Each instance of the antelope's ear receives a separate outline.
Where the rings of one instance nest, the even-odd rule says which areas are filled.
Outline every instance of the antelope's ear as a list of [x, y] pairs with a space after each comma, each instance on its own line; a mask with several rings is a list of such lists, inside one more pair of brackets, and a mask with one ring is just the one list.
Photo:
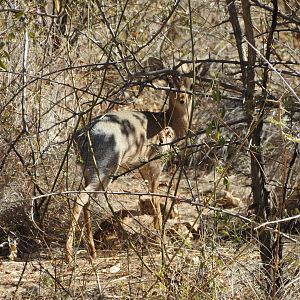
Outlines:
[[155, 57], [149, 57], [147, 63], [150, 70], [153, 71], [164, 69], [164, 65], [162, 61], [159, 59]]
[[[201, 77], [205, 76], [208, 72], [210, 68], [211, 64], [209, 63], [203, 63], [197, 66], [196, 65], [195, 72], [197, 77], [200, 78], [200, 82], [201, 81]], [[183, 79], [183, 83], [186, 89], [187, 88], [188, 90], [192, 90], [193, 86], [192, 78], [190, 77], [184, 77]], [[192, 71], [191, 69], [188, 73], [188, 74], [192, 75]], [[197, 83], [197, 80], [196, 81]]]
[[205, 76], [208, 72], [210, 68], [211, 64], [212, 63], [203, 63], [199, 65], [196, 68], [196, 75], [201, 76], [199, 77]]

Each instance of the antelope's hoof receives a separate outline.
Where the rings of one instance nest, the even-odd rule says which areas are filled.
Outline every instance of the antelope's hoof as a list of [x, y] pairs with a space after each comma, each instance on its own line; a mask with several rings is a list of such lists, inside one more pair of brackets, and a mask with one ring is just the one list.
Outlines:
[[155, 208], [153, 204], [152, 199], [150, 199], [146, 197], [141, 197], [139, 200], [139, 205], [141, 214], [144, 215], [155, 215], [156, 213]]
[[70, 253], [66, 253], [65, 257], [65, 261], [68, 265], [69, 264], [73, 261], [73, 257]]
[[97, 255], [96, 251], [92, 251], [88, 254], [90, 255], [92, 259], [94, 259], [98, 256]]
[[177, 208], [174, 206], [170, 212], [171, 205], [168, 201], [166, 206], [164, 203], [159, 204], [161, 205], [161, 210], [164, 216], [167, 216], [168, 212], [169, 214], [169, 219], [174, 219], [178, 217], [179, 216], [179, 212]]

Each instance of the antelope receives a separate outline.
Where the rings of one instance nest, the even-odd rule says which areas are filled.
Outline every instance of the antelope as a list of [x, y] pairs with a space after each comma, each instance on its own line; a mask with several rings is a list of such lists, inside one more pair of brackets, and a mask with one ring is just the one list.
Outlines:
[[[167, 110], [161, 112], [141, 111], [122, 111], [112, 112], [96, 117], [85, 127], [77, 131], [74, 136], [74, 141], [82, 161], [82, 169], [85, 182], [85, 190], [79, 193], [72, 208], [71, 223], [67, 236], [66, 247], [66, 262], [72, 262], [74, 232], [77, 226], [79, 217], [83, 209], [89, 255], [93, 258], [97, 256], [92, 231], [89, 194], [96, 191], [105, 191], [111, 182], [113, 177], [121, 167], [126, 167], [141, 164], [142, 161], [147, 161], [156, 155], [151, 145], [166, 142], [185, 135], [187, 131], [191, 104], [190, 97], [184, 92], [190, 88], [190, 80], [173, 77], [170, 83], [175, 87], [168, 92], [169, 102]], [[163, 167], [163, 162], [156, 160], [142, 166], [140, 172], [143, 178], [148, 181], [150, 193], [155, 193], [159, 184], [159, 177]], [[151, 200], [154, 228], [160, 230], [162, 226], [162, 216], [159, 198], [153, 196]], [[158, 70], [164, 68], [163, 64], [158, 58], [148, 58], [148, 64], [151, 70]]]

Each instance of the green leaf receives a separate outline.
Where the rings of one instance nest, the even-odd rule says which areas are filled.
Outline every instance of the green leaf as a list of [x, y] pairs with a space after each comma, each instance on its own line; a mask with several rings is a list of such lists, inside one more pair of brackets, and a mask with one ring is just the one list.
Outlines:
[[228, 178], [226, 175], [223, 179], [223, 184], [226, 190], [229, 190], [230, 183]]
[[36, 38], [35, 37], [35, 33], [31, 31], [30, 33], [29, 31], [29, 37], [32, 39]]
[[211, 135], [213, 127], [212, 123], [211, 123], [207, 126], [206, 131], [206, 135], [209, 137]]
[[221, 133], [219, 128], [217, 128], [216, 131], [215, 138], [217, 142], [219, 142], [221, 137]]
[[212, 96], [214, 101], [216, 102], [220, 102], [221, 98], [221, 94], [219, 90], [218, 89], [214, 89], [212, 92]]
[[1, 59], [0, 61], [0, 69], [5, 70], [7, 70], [7, 67]]
[[217, 174], [222, 174], [224, 172], [224, 168], [221, 166], [217, 166], [216, 169]]
[[219, 142], [221, 138], [221, 132], [220, 128], [219, 123], [218, 121], [215, 121], [215, 130], [216, 128], [215, 138], [216, 142]]
[[16, 18], [20, 19], [23, 15], [24, 17], [24, 11], [20, 11], [15, 14]]
[[12, 31], [10, 34], [9, 32], [8, 38], [11, 40], [15, 39], [16, 36], [15, 35]]
[[220, 113], [221, 118], [224, 118], [226, 110], [225, 107], [222, 107]]
[[226, 237], [230, 237], [230, 235], [228, 231], [224, 229], [223, 229], [222, 230], [221, 229], [219, 233], [223, 238]]
[[10, 60], [10, 56], [8, 52], [4, 50], [3, 49], [2, 55], [3, 53], [3, 56], [9, 60]]

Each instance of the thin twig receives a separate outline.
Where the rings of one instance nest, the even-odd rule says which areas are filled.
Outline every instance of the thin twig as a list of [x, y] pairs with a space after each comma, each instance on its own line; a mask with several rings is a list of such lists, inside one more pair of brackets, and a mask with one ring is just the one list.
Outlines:
[[[64, 191], [62, 192], [53, 192], [46, 194], [37, 196], [30, 198], [33, 200], [39, 199], [51, 196], [55, 196], [62, 195], [64, 196], [72, 194], [88, 193], [89, 194], [103, 194], [107, 196], [110, 195], [120, 195], [143, 196], [153, 196], [171, 199], [173, 201], [182, 203], [186, 203], [190, 204], [194, 206], [200, 206], [207, 209], [218, 212], [226, 214], [240, 219], [248, 223], [254, 224], [258, 224], [257, 221], [252, 220], [246, 217], [234, 212], [220, 208], [206, 205], [199, 203], [198, 200], [192, 199], [188, 199], [184, 197], [158, 193], [141, 192], [107, 191], [95, 191], [91, 192], [83, 191]], [[286, 238], [294, 242], [298, 242], [286, 234], [281, 232], [280, 234]], [[273, 228], [267, 227], [265, 228], [269, 230], [275, 231]]]
[[265, 55], [261, 54], [259, 50], [251, 45], [247, 40], [248, 39], [244, 39], [256, 52], [268, 65], [281, 79], [283, 82], [294, 96], [298, 101], [300, 104], [300, 99], [295, 91], [290, 85], [284, 78], [276, 69], [264, 56]]
[[254, 228], [254, 230], [257, 230], [268, 225], [277, 224], [293, 220], [300, 218], [300, 214], [296, 215], [289, 217], [277, 220], [265, 222], [261, 224]]

